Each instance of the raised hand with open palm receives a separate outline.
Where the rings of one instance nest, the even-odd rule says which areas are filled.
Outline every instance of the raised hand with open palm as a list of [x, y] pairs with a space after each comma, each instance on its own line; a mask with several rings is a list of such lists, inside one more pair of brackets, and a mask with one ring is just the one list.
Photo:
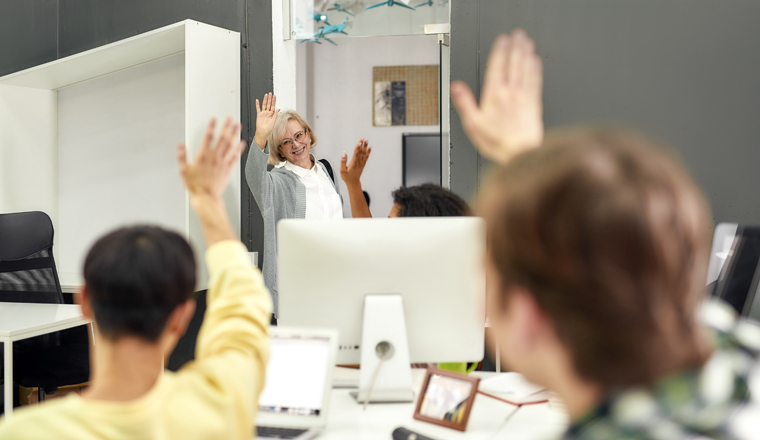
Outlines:
[[256, 129], [254, 137], [254, 141], [259, 148], [263, 150], [265, 149], [267, 140], [272, 130], [280, 110], [276, 108], [276, 96], [270, 92], [263, 97], [261, 105], [258, 99], [255, 101], [257, 114], [256, 119]]
[[542, 100], [543, 74], [541, 58], [535, 53], [535, 44], [522, 29], [517, 29], [510, 35], [500, 35], [493, 44], [489, 57], [479, 105], [471, 89], [463, 81], [456, 81], [451, 86], [452, 98], [461, 118], [464, 129], [475, 146], [482, 155], [498, 163], [506, 163], [519, 153], [540, 146], [544, 133], [542, 114]]
[[346, 184], [348, 190], [352, 213], [352, 218], [371, 217], [370, 210], [364, 197], [360, 179], [368, 159], [372, 151], [372, 147], [368, 145], [368, 141], [362, 137], [356, 145], [350, 163], [348, 159], [346, 152], [343, 152], [340, 167], [340, 172], [341, 178]]

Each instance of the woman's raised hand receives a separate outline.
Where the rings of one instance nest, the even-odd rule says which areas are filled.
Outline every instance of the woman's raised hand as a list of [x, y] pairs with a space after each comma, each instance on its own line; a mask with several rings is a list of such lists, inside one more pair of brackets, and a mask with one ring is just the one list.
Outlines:
[[263, 104], [256, 98], [256, 110], [257, 114], [256, 121], [256, 130], [254, 138], [254, 142], [263, 150], [266, 146], [267, 139], [272, 130], [280, 110], [276, 108], [276, 96], [270, 92], [263, 97]]
[[372, 147], [368, 145], [368, 141], [362, 138], [356, 145], [350, 164], [348, 161], [346, 152], [343, 152], [341, 160], [340, 171], [341, 179], [348, 185], [360, 183], [360, 179], [364, 168], [371, 153]]
[[348, 191], [353, 218], [372, 217], [366, 200], [363, 193], [360, 180], [363, 170], [370, 155], [372, 147], [368, 146], [368, 141], [362, 138], [356, 145], [350, 164], [348, 163], [347, 154], [343, 151], [340, 167], [340, 172], [341, 178], [346, 184]]
[[457, 81], [451, 85], [451, 95], [462, 121], [463, 127], [472, 142], [482, 155], [497, 163], [506, 163], [519, 153], [540, 146], [543, 139], [544, 129], [542, 114], [542, 99], [543, 75], [541, 58], [535, 53], [535, 44], [522, 29], [517, 29], [510, 35], [499, 35], [493, 45], [489, 57], [479, 106], [469, 87], [461, 81]]

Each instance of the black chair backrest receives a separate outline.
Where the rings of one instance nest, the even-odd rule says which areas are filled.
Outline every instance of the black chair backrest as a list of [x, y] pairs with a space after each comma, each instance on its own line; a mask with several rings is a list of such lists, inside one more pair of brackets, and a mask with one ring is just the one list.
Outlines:
[[31, 212], [0, 214], [0, 301], [5, 302], [46, 303], [63, 304], [63, 297], [52, 251], [54, 234], [52, 222], [47, 214], [36, 211]]

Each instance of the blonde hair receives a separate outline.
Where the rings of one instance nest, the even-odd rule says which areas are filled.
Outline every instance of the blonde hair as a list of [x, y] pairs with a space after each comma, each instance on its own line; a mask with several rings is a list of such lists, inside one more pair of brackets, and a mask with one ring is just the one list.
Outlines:
[[309, 135], [311, 140], [310, 147], [313, 148], [317, 145], [317, 138], [309, 123], [299, 114], [293, 110], [288, 110], [280, 112], [269, 136], [267, 141], [270, 148], [269, 159], [269, 163], [275, 166], [286, 159], [280, 152], [280, 147], [285, 135], [286, 128], [289, 121], [294, 120], [305, 129]]

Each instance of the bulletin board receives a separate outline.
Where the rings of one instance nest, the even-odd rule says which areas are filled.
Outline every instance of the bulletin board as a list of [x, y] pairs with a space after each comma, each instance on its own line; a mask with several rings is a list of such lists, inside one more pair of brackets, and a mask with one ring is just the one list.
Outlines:
[[439, 113], [439, 67], [435, 65], [423, 65], [419, 66], [373, 66], [373, 126], [420, 125], [438, 125]]

